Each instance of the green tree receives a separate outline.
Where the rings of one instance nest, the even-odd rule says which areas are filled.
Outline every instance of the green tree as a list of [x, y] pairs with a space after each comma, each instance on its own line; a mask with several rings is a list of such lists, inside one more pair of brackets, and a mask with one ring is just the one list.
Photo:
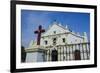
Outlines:
[[26, 54], [24, 46], [21, 46], [21, 62], [25, 62], [26, 56]]

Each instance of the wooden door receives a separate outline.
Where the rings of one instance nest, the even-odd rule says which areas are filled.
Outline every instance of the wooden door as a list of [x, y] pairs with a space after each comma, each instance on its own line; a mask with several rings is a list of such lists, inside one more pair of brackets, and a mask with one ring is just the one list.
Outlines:
[[80, 53], [80, 51], [79, 50], [75, 50], [74, 57], [75, 55], [75, 60], [81, 60]]
[[52, 57], [51, 60], [54, 61], [58, 61], [58, 54], [57, 50], [52, 50], [51, 57]]

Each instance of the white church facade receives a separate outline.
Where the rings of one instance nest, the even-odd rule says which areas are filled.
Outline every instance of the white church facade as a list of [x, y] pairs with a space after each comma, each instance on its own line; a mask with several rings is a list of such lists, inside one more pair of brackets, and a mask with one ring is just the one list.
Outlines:
[[56, 21], [52, 23], [53, 24], [49, 26], [47, 30], [44, 31], [46, 32], [41, 33], [40, 42], [40, 44], [38, 45], [36, 44], [37, 40], [36, 42], [32, 41], [31, 42], [29, 46], [30, 47], [26, 49], [27, 54], [26, 58], [26, 62], [44, 62], [48, 61], [46, 62], [51, 61], [63, 61], [78, 60], [88, 60], [90, 57], [90, 47], [89, 49], [90, 44], [88, 40], [86, 32], [83, 32], [83, 35], [81, 35], [78, 33], [76, 33], [72, 31], [67, 27], [69, 26], [64, 27], [64, 26], [61, 25], [63, 24], [57, 23]]

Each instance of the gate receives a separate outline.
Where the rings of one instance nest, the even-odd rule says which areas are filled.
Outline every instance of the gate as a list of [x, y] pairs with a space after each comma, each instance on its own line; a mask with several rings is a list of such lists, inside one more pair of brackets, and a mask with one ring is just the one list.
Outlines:
[[58, 45], [54, 48], [56, 48], [56, 50], [51, 50], [53, 47], [54, 46], [46, 47], [48, 49], [46, 53], [46, 61], [63, 61], [67, 60], [65, 61], [74, 60], [89, 60], [90, 58], [90, 43], [80, 43], [76, 44], [72, 44], [62, 45]]

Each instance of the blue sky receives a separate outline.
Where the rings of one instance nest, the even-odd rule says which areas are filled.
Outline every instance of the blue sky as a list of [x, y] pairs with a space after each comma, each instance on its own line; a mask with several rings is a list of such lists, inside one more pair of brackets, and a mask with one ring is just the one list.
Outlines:
[[77, 32], [79, 32], [82, 36], [84, 31], [85, 32], [86, 32], [88, 36], [89, 39], [90, 37], [90, 14], [88, 13], [84, 13], [80, 12], [82, 13], [77, 12], [79, 13], [73, 12], [62, 12], [48, 11], [44, 11], [28, 10], [21, 10], [21, 43], [24, 47], [28, 47], [29, 44], [31, 40], [36, 40], [36, 36], [38, 35], [34, 34], [34, 31], [37, 30], [39, 25], [42, 25], [43, 28], [47, 30], [49, 25], [52, 25], [53, 21], [55, 20], [60, 23], [63, 25], [61, 26], [65, 26], [67, 25], [72, 31]]

